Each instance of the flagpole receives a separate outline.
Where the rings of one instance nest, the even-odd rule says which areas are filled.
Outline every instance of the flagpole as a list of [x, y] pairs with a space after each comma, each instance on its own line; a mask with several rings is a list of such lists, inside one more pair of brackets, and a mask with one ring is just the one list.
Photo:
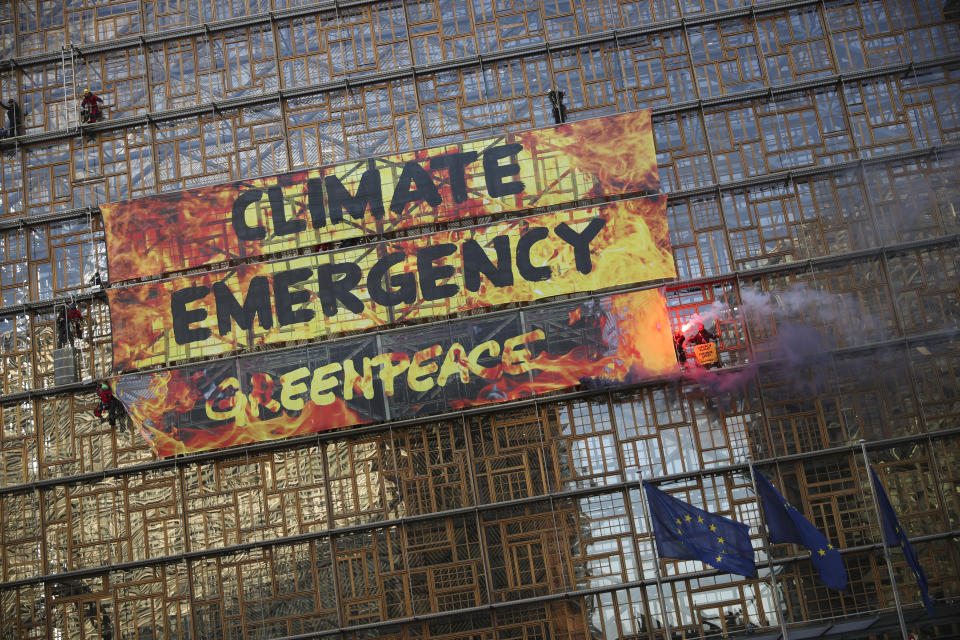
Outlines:
[[880, 510], [879, 503], [871, 472], [871, 467], [865, 440], [860, 440], [861, 449], [867, 473], [868, 483], [870, 487], [873, 505], [881, 533], [881, 538], [883, 546], [885, 559], [894, 597], [899, 624], [903, 640], [909, 640], [909, 635], [905, 623], [889, 547], [886, 538], [882, 516]]
[[786, 602], [781, 603], [778, 583], [776, 579], [770, 546], [766, 531], [766, 519], [763, 507], [763, 502], [760, 498], [756, 484], [754, 468], [752, 461], [748, 461], [753, 492], [757, 499], [758, 509], [759, 507], [762, 522], [760, 528], [762, 541], [764, 545], [770, 577], [771, 587], [773, 591], [774, 601], [778, 609], [778, 617], [781, 634], [783, 640], [788, 640], [788, 635], [784, 617], [784, 610], [788, 607]]
[[660, 560], [657, 548], [652, 521], [649, 514], [647, 503], [647, 497], [643, 480], [641, 476], [641, 505], [643, 509], [644, 516], [650, 535], [652, 550], [654, 558], [655, 578], [657, 589], [658, 598], [661, 609], [666, 640], [672, 640], [672, 634], [668, 618], [669, 616], [663, 595], [660, 571]]

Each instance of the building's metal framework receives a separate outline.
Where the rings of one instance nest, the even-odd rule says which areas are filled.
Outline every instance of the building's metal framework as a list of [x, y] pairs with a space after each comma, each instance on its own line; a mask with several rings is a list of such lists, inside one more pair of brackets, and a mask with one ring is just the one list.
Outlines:
[[[920, 595], [901, 555], [892, 556], [912, 631], [955, 635], [960, 584], [960, 27], [944, 3], [919, 0], [736, 2], [725, 0], [404, 0], [311, 3], [292, 0], [13, 0], [0, 4], [0, 92], [26, 108], [25, 135], [0, 140], [0, 632], [3, 638], [271, 638], [340, 635], [353, 638], [664, 638], [662, 602], [673, 632], [688, 638], [776, 627], [780, 600], [789, 624], [879, 616], [872, 632], [899, 634], [888, 622], [893, 600], [858, 442], [864, 438], [929, 576], [942, 615], [937, 626], [914, 615]], [[110, 372], [110, 325], [105, 296], [89, 279], [106, 268], [99, 203], [550, 124], [549, 89], [564, 90], [571, 120], [651, 107], [679, 281], [667, 287], [672, 322], [716, 307], [725, 368], [711, 383], [662, 380], [614, 392], [573, 392], [509, 405], [155, 461], [143, 439], [94, 419], [93, 381]], [[751, 459], [843, 550], [851, 582], [845, 593], [826, 591], [795, 546], [771, 549], [781, 596], [774, 597], [765, 567], [757, 580], [720, 575], [694, 562], [665, 561], [661, 598], [655, 582], [649, 530], [640, 505], [640, 479], [654, 477], [682, 498], [758, 527], [761, 520], [745, 469]], [[78, 301], [88, 330], [77, 344], [78, 382], [55, 384], [55, 307]], [[107, 120], [80, 126], [74, 91], [87, 85], [107, 101]], [[820, 337], [818, 346], [785, 363], [783, 327], [800, 325]]]

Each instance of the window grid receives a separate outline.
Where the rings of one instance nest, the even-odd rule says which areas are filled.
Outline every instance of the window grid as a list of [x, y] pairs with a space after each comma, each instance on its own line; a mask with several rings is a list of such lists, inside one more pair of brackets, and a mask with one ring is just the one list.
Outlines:
[[[553, 45], [519, 59], [485, 54], [736, 8], [727, 0], [445, 2], [409, 0], [318, 10], [299, 0], [176, 1], [164, 2], [25, 0], [0, 6], [0, 46], [4, 59], [211, 23], [209, 32], [82, 55], [75, 77], [65, 77], [58, 62], [29, 60], [0, 74], [1, 89], [25, 105], [27, 133], [65, 132], [62, 139], [12, 144], [0, 157], [0, 217], [42, 216], [116, 200], [550, 124], [547, 90], [560, 87], [574, 119], [651, 106], [678, 110], [657, 115], [655, 131], [665, 191], [703, 190], [670, 200], [671, 239], [681, 279], [729, 278], [668, 292], [672, 324], [710, 313], [715, 300], [730, 309], [716, 322], [725, 363], [753, 366], [738, 393], [705, 392], [670, 384], [498, 412], [318, 442], [134, 470], [123, 468], [153, 460], [143, 438], [93, 419], [94, 394], [75, 392], [9, 400], [1, 406], [0, 481], [0, 568], [6, 582], [82, 567], [84, 576], [0, 589], [0, 635], [7, 637], [272, 637], [384, 622], [383, 628], [344, 635], [415, 639], [463, 637], [586, 638], [598, 632], [654, 638], [663, 614], [654, 590], [619, 586], [652, 575], [651, 543], [637, 489], [605, 488], [605, 484], [704, 470], [745, 461], [909, 435], [917, 443], [873, 452], [905, 525], [916, 535], [958, 527], [956, 437], [922, 438], [957, 422], [960, 360], [953, 340], [916, 338], [957, 324], [956, 243], [936, 241], [959, 230], [955, 154], [941, 152], [810, 177], [803, 170], [957, 141], [956, 69], [924, 66], [736, 101], [746, 91], [933, 58], [958, 48], [958, 26], [945, 21], [936, 3], [884, 0], [856, 3], [829, 0], [705, 24], [653, 25], [651, 32], [595, 43]], [[93, 271], [105, 272], [102, 230], [96, 213], [92, 219], [0, 231], [0, 294], [6, 307], [87, 292]], [[771, 475], [795, 505], [844, 547], [878, 541], [861, 461], [842, 453], [780, 463]], [[764, 581], [705, 577], [671, 582], [667, 599], [673, 626], [687, 638], [776, 624], [772, 594]], [[794, 621], [861, 612], [893, 600], [884, 565], [873, 550], [846, 556], [851, 585], [842, 596], [823, 589], [806, 560], [791, 562], [779, 574]], [[28, 307], [0, 317], [0, 393], [17, 393], [54, 387], [55, 311]], [[105, 99], [110, 120], [236, 99], [226, 107], [169, 121], [127, 124], [88, 136], [66, 134], [78, 86], [89, 86]], [[757, 507], [743, 476], [708, 474], [666, 485], [697, 505], [758, 525]], [[110, 325], [104, 302], [82, 303], [85, 337], [76, 341], [81, 379], [107, 374]], [[849, 349], [788, 370], [773, 365], [792, 326], [802, 319], [828, 347]], [[957, 591], [958, 550], [946, 539], [916, 545], [938, 594]], [[396, 619], [561, 593], [562, 599], [391, 625]], [[901, 598], [913, 605], [920, 599], [901, 556], [894, 554]], [[306, 9], [243, 27], [212, 22], [288, 8]], [[441, 72], [423, 66], [480, 54], [486, 57]], [[415, 77], [354, 79], [358, 74], [405, 71], [418, 64]], [[876, 253], [824, 263], [788, 264], [862, 250]], [[343, 88], [303, 95], [302, 87], [343, 80]], [[912, 341], [876, 352], [856, 350], [903, 336]], [[735, 277], [734, 272], [787, 265], [794, 269]], [[798, 171], [785, 180], [759, 184], [769, 172]], [[670, 571], [700, 571], [699, 562], [671, 563]], [[702, 107], [690, 101], [720, 96], [731, 100]], [[14, 485], [91, 474], [37, 487]], [[262, 105], [237, 104], [273, 94], [277, 99]], [[777, 545], [775, 556], [795, 555], [797, 547]], [[724, 183], [748, 178], [759, 182], [734, 189]], [[111, 567], [126, 559], [140, 564], [130, 570]], [[914, 240], [923, 246], [875, 250]], [[524, 505], [486, 505], [531, 497]], [[809, 299], [832, 301], [810, 311]], [[186, 549], [206, 554], [177, 560]]]

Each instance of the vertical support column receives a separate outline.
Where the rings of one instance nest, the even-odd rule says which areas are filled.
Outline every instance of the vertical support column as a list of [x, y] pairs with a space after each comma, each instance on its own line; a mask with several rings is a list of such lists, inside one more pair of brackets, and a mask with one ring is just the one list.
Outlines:
[[622, 89], [624, 97], [623, 108], [621, 111], [619, 102], [616, 97], [617, 93], [616, 82], [613, 83], [614, 93], [614, 98], [617, 103], [617, 113], [622, 113], [631, 110], [628, 101], [627, 95], [626, 70], [623, 58], [622, 50], [619, 41], [618, 31], [614, 28], [614, 49], [620, 72], [620, 76], [623, 84]]
[[[423, 112], [419, 96], [419, 92], [417, 74], [417, 64], [411, 38], [410, 33], [406, 0], [401, 0], [401, 7], [404, 23], [404, 28], [408, 49], [408, 53], [410, 60], [410, 73], [413, 85], [413, 91], [416, 104], [416, 109], [415, 116], [420, 123], [421, 148], [428, 146], [426, 142], [426, 127], [421, 115]], [[410, 150], [408, 149], [400, 149], [398, 143], [396, 151], [400, 152]]]
[[[341, 591], [339, 580], [335, 549], [335, 535], [330, 535], [326, 537], [318, 538], [315, 544], [319, 545], [322, 541], [327, 544], [330, 552], [330, 558], [336, 615], [338, 628], [342, 629], [344, 625], [344, 618], [340, 595]], [[328, 531], [335, 529], [332, 522], [334, 513], [331, 495], [329, 489], [329, 466], [325, 448], [319, 434], [317, 438], [318, 455], [320, 455], [323, 473], [323, 480], [325, 488], [324, 494], [327, 510]]]
[[[637, 515], [634, 510], [629, 487], [635, 483], [624, 476], [624, 483], [629, 485], [623, 489], [626, 493], [625, 500], [625, 505], [627, 516], [631, 524], [631, 542], [637, 567], [637, 580], [643, 580], [642, 555], [638, 539], [639, 533], [636, 529]], [[616, 414], [612, 409], [613, 405], [613, 392], [607, 392], [608, 403], [611, 408], [611, 421], [614, 431], [614, 438], [617, 445], [617, 457], [622, 470], [625, 474], [625, 461], [619, 438], [619, 425], [617, 421]], [[648, 619], [652, 619], [652, 613], [649, 607], [647, 598], [643, 597], [644, 612]], [[639, 492], [641, 503], [645, 498], [641, 480], [639, 488]], [[651, 544], [655, 543], [651, 531]], [[644, 518], [646, 513], [644, 506]], [[664, 607], [661, 602], [661, 610]]]
[[770, 584], [775, 605], [777, 606], [777, 613], [782, 639], [786, 640], [789, 638], [784, 617], [784, 610], [788, 608], [786, 602], [781, 603], [779, 589], [775, 574], [775, 570], [770, 549], [770, 543], [766, 531], [765, 524], [766, 520], [762, 501], [757, 490], [754, 467], [752, 460], [748, 462], [751, 484], [761, 517], [761, 524], [759, 528], [766, 556], [768, 569], [770, 573]]
[[895, 575], [881, 515], [878, 500], [871, 473], [871, 466], [865, 440], [861, 439], [860, 446], [867, 474], [867, 482], [869, 486], [874, 510], [880, 530], [884, 556], [892, 589], [900, 629], [903, 640], [909, 640], [909, 635], [906, 628]]
[[[717, 200], [717, 204], [723, 226], [724, 240], [724, 247], [727, 253], [730, 272], [736, 272], [736, 267], [734, 261], [734, 256], [730, 242], [730, 236], [723, 210], [719, 176], [714, 158], [714, 154], [706, 122], [705, 112], [703, 106], [703, 98], [701, 94], [696, 74], [696, 68], [692, 55], [689, 35], [685, 18], [681, 18], [681, 24], [688, 63], [693, 81], [693, 85], [697, 100], [696, 112], [700, 118], [707, 155], [709, 159]], [[719, 269], [717, 273], [711, 274], [701, 273], [701, 277], [720, 276]], [[679, 117], [684, 111], [673, 112]]]
[[270, 15], [270, 24], [272, 35], [275, 66], [278, 82], [277, 100], [280, 113], [281, 127], [286, 155], [286, 171], [292, 171], [292, 151], [289, 136], [284, 96], [283, 76], [280, 69], [281, 64], [278, 43], [278, 30], [274, 14], [271, 10]]
[[488, 605], [493, 605], [493, 596], [491, 583], [492, 579], [492, 572], [487, 545], [484, 539], [483, 526], [479, 508], [480, 502], [474, 463], [472, 441], [469, 425], [466, 415], [461, 412], [459, 416], [466, 449], [467, 471], [470, 483], [473, 506], [474, 521], [477, 529], [478, 540], [480, 540], [481, 560], [485, 578], [485, 591]]
[[659, 602], [662, 614], [666, 640], [672, 640], [672, 634], [669, 622], [669, 614], [665, 604], [665, 600], [663, 595], [660, 568], [660, 558], [658, 553], [651, 520], [647, 506], [643, 477], [640, 478], [641, 496], [641, 503], [645, 519], [650, 535], [652, 552], [654, 557], [655, 578]]
[[[185, 480], [185, 471], [175, 460], [174, 465], [175, 480], [179, 496], [178, 506], [184, 539], [184, 545], [185, 555], [189, 556], [192, 546], [189, 531], [189, 520], [187, 512], [187, 506]], [[190, 624], [193, 637], [197, 638], [202, 637], [199, 630], [193, 604], [197, 601], [194, 585], [194, 575], [192, 563], [189, 558], [185, 558], [186, 577], [190, 604]]]

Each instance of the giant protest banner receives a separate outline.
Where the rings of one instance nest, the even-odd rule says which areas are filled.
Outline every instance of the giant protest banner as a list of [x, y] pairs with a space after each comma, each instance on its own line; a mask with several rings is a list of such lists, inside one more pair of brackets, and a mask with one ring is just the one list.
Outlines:
[[666, 194], [553, 212], [318, 254], [252, 264], [200, 274], [109, 289], [115, 372], [153, 365], [224, 354], [262, 345], [309, 339], [499, 305], [676, 277], [666, 223]]
[[659, 183], [649, 109], [533, 130], [271, 176], [99, 205], [104, 219], [111, 283], [156, 276], [242, 258], [269, 255], [292, 249], [320, 247], [326, 243], [453, 220], [567, 204], [594, 197], [630, 197], [657, 192]]
[[605, 296], [361, 336], [162, 371], [120, 376], [113, 385], [135, 424], [161, 457], [325, 431], [335, 428], [426, 415], [522, 398], [562, 389], [630, 384], [671, 372], [677, 367], [664, 297], [658, 290], [648, 290]]

